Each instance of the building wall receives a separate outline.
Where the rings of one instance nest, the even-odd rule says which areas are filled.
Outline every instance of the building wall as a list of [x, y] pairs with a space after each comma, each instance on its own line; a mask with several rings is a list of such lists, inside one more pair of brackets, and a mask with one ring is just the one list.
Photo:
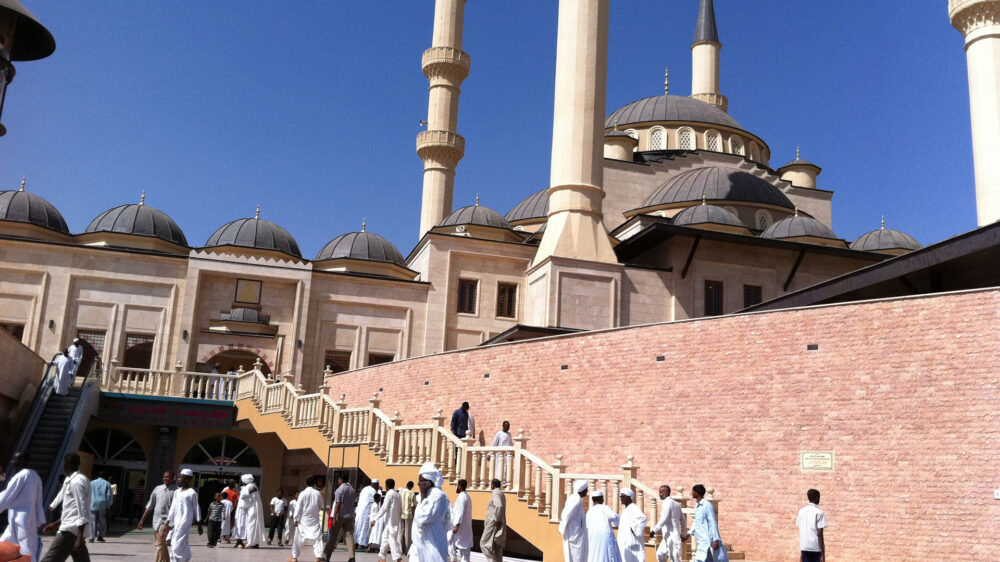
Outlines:
[[[330, 394], [346, 393], [349, 406], [364, 406], [374, 390], [383, 387], [381, 409], [400, 412], [404, 424], [425, 422], [439, 407], [449, 412], [467, 399], [487, 440], [504, 418], [531, 437], [527, 448], [549, 460], [562, 453], [569, 472], [613, 473], [629, 454], [635, 454], [641, 482], [689, 487], [698, 482], [715, 488], [721, 501], [720, 524], [724, 539], [745, 549], [750, 560], [796, 560], [798, 544], [794, 519], [809, 487], [820, 488], [831, 527], [826, 534], [830, 560], [913, 559], [958, 556], [992, 558], [1000, 519], [1000, 504], [991, 497], [998, 481], [1000, 413], [996, 364], [1000, 364], [1000, 290], [960, 293], [727, 317], [610, 330], [435, 355], [332, 377]], [[802, 452], [833, 452], [834, 468], [829, 472], [803, 471], [799, 463]]]
[[0, 330], [0, 358], [3, 368], [0, 378], [0, 458], [6, 458], [13, 446], [33, 400], [46, 372], [46, 362], [24, 345], [4, 330]]

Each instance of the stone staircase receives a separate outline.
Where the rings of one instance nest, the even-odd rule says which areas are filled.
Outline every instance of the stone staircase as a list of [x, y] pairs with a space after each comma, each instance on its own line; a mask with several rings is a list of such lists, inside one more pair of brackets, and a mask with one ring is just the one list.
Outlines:
[[[631, 455], [617, 472], [609, 474], [580, 474], [568, 472], [560, 454], [551, 464], [527, 450], [528, 439], [522, 430], [514, 439], [513, 447], [477, 447], [473, 438], [458, 439], [447, 428], [442, 410], [438, 409], [428, 424], [404, 425], [398, 411], [391, 415], [380, 410], [377, 394], [370, 399], [367, 408], [347, 408], [345, 401], [331, 398], [325, 385], [315, 394], [306, 394], [304, 389], [291, 385], [291, 375], [279, 381], [265, 377], [257, 365], [253, 370], [239, 373], [236, 385], [237, 420], [247, 420], [259, 433], [276, 433], [289, 449], [309, 449], [330, 468], [358, 468], [369, 475], [405, 482], [415, 480], [417, 468], [425, 462], [434, 462], [452, 485], [460, 479], [467, 480], [474, 516], [484, 513], [491, 494], [490, 481], [495, 477], [505, 482], [508, 526], [543, 553], [543, 560], [559, 560], [563, 557], [561, 538], [558, 532], [559, 515], [575, 479], [587, 479], [591, 490], [603, 490], [611, 508], [620, 512], [619, 491], [630, 488], [635, 491], [637, 504], [650, 521], [656, 521], [660, 506], [658, 492], [635, 478], [638, 468]], [[660, 537], [649, 537], [647, 541], [647, 560], [655, 560], [655, 547]], [[678, 488], [674, 499], [687, 507], [691, 500]], [[745, 554], [729, 546], [731, 560], [743, 560]], [[690, 559], [694, 538], [684, 545], [684, 560]], [[718, 503], [709, 487], [707, 497], [718, 509]], [[685, 515], [690, 518], [694, 510], [684, 506]], [[446, 486], [446, 491], [454, 502], [453, 488]], [[341, 450], [336, 456], [330, 453], [335, 449]]]

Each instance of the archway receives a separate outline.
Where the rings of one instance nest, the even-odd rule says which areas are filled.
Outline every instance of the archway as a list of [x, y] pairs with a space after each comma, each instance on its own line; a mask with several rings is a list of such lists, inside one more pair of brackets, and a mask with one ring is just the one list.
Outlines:
[[[86, 339], [82, 336], [78, 338], [83, 349], [83, 353], [80, 364], [77, 369], [77, 376], [88, 376], [96, 366], [98, 374], [100, 372], [102, 361], [101, 354], [93, 344]], [[104, 342], [100, 340], [99, 344], [103, 347]]]
[[123, 355], [122, 364], [122, 368], [150, 369], [152, 362], [153, 343], [152, 338], [136, 342], [125, 350]]
[[[107, 473], [109, 480], [118, 486], [110, 514], [111, 518], [129, 516], [135, 489], [141, 480], [145, 480], [148, 466], [146, 454], [141, 445], [128, 433], [116, 429], [102, 428], [85, 433], [79, 449], [94, 456], [94, 477], [103, 472]], [[146, 491], [152, 488], [146, 485]]]
[[219, 373], [226, 373], [230, 371], [236, 371], [241, 367], [246, 370], [250, 370], [258, 359], [261, 359], [261, 372], [266, 375], [271, 373], [270, 368], [264, 360], [252, 352], [244, 350], [234, 349], [224, 351], [220, 352], [204, 363], [205, 368], [209, 371], [214, 368], [216, 363], [220, 364], [217, 369]]
[[199, 504], [204, 512], [216, 493], [222, 490], [230, 480], [238, 480], [242, 474], [252, 474], [260, 478], [262, 473], [260, 459], [255, 450], [242, 439], [226, 435], [218, 435], [204, 439], [191, 448], [183, 458], [180, 468], [190, 468], [196, 475], [193, 485], [199, 490]]

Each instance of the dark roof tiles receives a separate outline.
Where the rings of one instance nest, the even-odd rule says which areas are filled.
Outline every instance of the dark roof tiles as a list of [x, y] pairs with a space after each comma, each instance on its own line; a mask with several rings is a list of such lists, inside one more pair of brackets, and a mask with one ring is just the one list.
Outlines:
[[365, 232], [352, 232], [338, 236], [325, 245], [317, 255], [316, 260], [336, 259], [341, 258], [391, 263], [405, 267], [405, 260], [399, 251], [391, 242], [376, 234]]
[[661, 95], [637, 100], [619, 108], [606, 119], [605, 128], [611, 128], [617, 125], [620, 129], [634, 123], [653, 122], [692, 122], [723, 126], [743, 130], [742, 126], [724, 111], [713, 105], [693, 98], [673, 95]]
[[184, 246], [188, 245], [185, 235], [175, 221], [162, 211], [145, 204], [126, 204], [107, 210], [96, 217], [86, 228], [85, 232], [111, 232], [154, 237]]
[[544, 188], [523, 200], [508, 213], [505, 218], [511, 223], [528, 220], [546, 218], [548, 214], [548, 203], [547, 188]]
[[272, 222], [257, 218], [245, 218], [232, 221], [221, 227], [211, 235], [205, 245], [207, 247], [229, 245], [246, 247], [259, 249], [280, 251], [298, 258], [302, 257], [297, 243], [291, 235], [280, 226]]
[[69, 230], [63, 217], [55, 207], [39, 196], [29, 192], [12, 190], [10, 191], [0, 191], [0, 220], [28, 223], [64, 234], [69, 234]]
[[862, 251], [870, 251], [874, 252], [892, 250], [916, 250], [922, 248], [921, 244], [911, 236], [903, 232], [891, 229], [882, 228], [864, 234], [849, 245], [851, 249]]
[[673, 224], [683, 226], [705, 224], [714, 224], [738, 227], [747, 227], [736, 215], [719, 206], [703, 204], [690, 207], [675, 215], [672, 220]]
[[441, 222], [440, 226], [475, 225], [486, 226], [490, 227], [510, 229], [511, 227], [507, 220], [495, 210], [477, 204], [472, 206], [463, 207], [455, 211]]
[[752, 174], [738, 169], [718, 166], [692, 169], [668, 180], [653, 192], [642, 204], [642, 208], [692, 201], [699, 201], [703, 199], [736, 201], [772, 205], [794, 210], [794, 205], [780, 190], [767, 181]]
[[713, 0], [701, 0], [694, 39], [694, 43], [704, 42], [709, 41], [719, 43], [719, 38], [715, 14]]
[[811, 237], [831, 239], [836, 239], [838, 238], [830, 227], [813, 218], [805, 216], [796, 215], [781, 220], [773, 224], [760, 235], [762, 238], [775, 239], [780, 239], [800, 237]]

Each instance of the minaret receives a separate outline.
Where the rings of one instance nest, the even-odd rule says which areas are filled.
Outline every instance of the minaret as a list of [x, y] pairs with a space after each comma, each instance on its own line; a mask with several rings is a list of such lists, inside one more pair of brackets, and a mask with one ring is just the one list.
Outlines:
[[432, 45], [422, 56], [422, 68], [430, 83], [427, 129], [417, 135], [417, 153], [424, 163], [424, 171], [420, 229], [421, 237], [451, 213], [454, 184], [455, 168], [464, 154], [465, 139], [457, 134], [458, 104], [461, 84], [468, 75], [470, 64], [469, 55], [462, 51], [462, 40], [465, 0], [436, 0]]
[[692, 47], [692, 97], [699, 100], [715, 105], [724, 111], [728, 111], [728, 99], [720, 93], [720, 55], [722, 47], [718, 35], [713, 0], [701, 0], [694, 40]]
[[559, 0], [554, 111], [550, 183], [548, 191], [549, 209], [546, 230], [532, 264], [532, 268], [553, 256], [608, 263], [618, 263], [602, 222], [603, 180], [603, 144], [606, 103], [607, 57], [609, 22], [609, 0]]
[[1000, 0], [949, 0], [949, 14], [952, 25], [964, 35], [967, 61], [970, 97], [971, 123], [976, 189], [978, 224], [983, 226], [1000, 220], [1000, 129]]

